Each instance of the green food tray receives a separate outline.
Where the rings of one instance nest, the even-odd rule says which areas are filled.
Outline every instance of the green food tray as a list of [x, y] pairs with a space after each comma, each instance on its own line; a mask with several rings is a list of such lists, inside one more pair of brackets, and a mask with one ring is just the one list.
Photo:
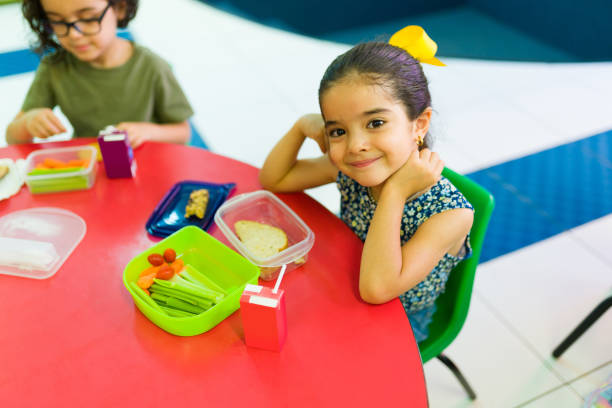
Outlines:
[[[124, 270], [123, 277], [124, 285], [131, 295], [138, 309], [153, 323], [167, 332], [180, 336], [189, 336], [201, 334], [213, 328], [239, 308], [241, 294], [248, 283], [257, 284], [260, 271], [258, 267], [198, 227], [192, 226], [186, 226], [135, 257], [129, 262]], [[163, 253], [166, 248], [171, 248], [175, 250], [178, 258], [183, 259], [185, 265], [190, 265], [227, 292], [227, 296], [217, 304], [199, 315], [187, 317], [172, 317], [163, 314], [149, 305], [130, 287], [129, 283], [137, 281], [141, 272], [150, 265], [146, 257], [153, 253]]]

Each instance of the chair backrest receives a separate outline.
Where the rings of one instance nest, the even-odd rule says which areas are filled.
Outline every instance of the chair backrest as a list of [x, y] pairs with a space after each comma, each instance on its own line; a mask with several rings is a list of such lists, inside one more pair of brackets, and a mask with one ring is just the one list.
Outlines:
[[470, 242], [473, 252], [471, 257], [459, 263], [450, 273], [445, 292], [436, 299], [436, 311], [433, 316], [433, 320], [429, 326], [429, 336], [419, 346], [423, 363], [438, 355], [453, 341], [460, 331], [466, 319], [469, 307], [475, 274], [488, 224], [494, 207], [494, 198], [487, 190], [472, 180], [449, 169], [445, 168], [442, 174], [452, 182], [462, 193], [474, 207], [474, 220], [470, 235]]

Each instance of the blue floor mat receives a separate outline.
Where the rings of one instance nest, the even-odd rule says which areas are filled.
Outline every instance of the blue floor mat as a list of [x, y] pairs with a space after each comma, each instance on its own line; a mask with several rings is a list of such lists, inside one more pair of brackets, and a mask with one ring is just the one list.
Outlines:
[[481, 256], [483, 262], [516, 250], [559, 233], [612, 213], [612, 130], [600, 134], [556, 147], [468, 174], [468, 176], [489, 190], [495, 196], [496, 206], [488, 230]]

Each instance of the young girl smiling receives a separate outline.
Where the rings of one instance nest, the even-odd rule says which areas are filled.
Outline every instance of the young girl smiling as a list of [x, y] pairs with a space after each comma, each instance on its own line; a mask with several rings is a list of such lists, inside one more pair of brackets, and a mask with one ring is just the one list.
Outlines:
[[[435, 310], [434, 300], [442, 293], [450, 272], [457, 263], [471, 255], [468, 236], [473, 220], [473, 208], [463, 195], [441, 174], [444, 164], [437, 154], [429, 149], [429, 127], [432, 113], [431, 100], [426, 79], [419, 61], [408, 52], [414, 44], [371, 42], [358, 45], [335, 59], [327, 69], [320, 83], [319, 100], [321, 113], [302, 116], [269, 154], [260, 172], [260, 181], [264, 188], [280, 192], [303, 190], [335, 181], [341, 193], [341, 219], [364, 241], [359, 276], [359, 288], [362, 299], [370, 303], [384, 303], [399, 296], [412, 325], [417, 342], [427, 338], [427, 327]], [[306, 138], [315, 139], [324, 154], [320, 158], [297, 160], [298, 153]]]

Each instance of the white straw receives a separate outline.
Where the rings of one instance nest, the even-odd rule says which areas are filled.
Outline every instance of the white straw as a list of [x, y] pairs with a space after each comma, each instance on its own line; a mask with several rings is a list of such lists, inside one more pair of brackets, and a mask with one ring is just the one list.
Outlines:
[[286, 264], [282, 266], [274, 288], [272, 292], [272, 293], [276, 294], [279, 288], [279, 287], [284, 275], [286, 267]]

